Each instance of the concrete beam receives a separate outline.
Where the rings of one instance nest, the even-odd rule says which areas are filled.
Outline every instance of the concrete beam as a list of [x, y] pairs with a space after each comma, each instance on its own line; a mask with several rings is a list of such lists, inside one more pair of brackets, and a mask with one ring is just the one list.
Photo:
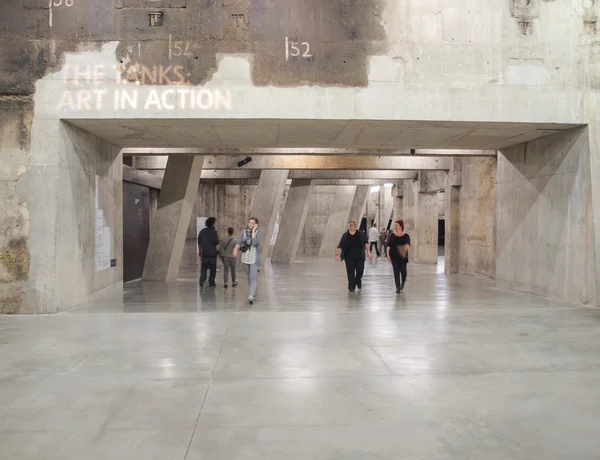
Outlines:
[[123, 181], [129, 182], [145, 186], [151, 188], [157, 189], [161, 189], [163, 180], [162, 178], [126, 165], [123, 165]]
[[497, 150], [470, 150], [448, 149], [416, 149], [414, 155], [411, 154], [409, 149], [379, 149], [375, 148], [367, 149], [329, 148], [251, 148], [247, 149], [227, 148], [212, 148], [208, 149], [194, 148], [123, 148], [122, 153], [126, 156], [157, 156], [180, 155], [200, 155], [204, 156], [215, 155], [223, 156], [274, 155], [309, 155], [326, 156], [331, 155], [336, 156], [415, 156], [438, 157], [449, 157], [462, 156], [471, 157], [475, 156], [482, 157], [497, 157]]
[[[288, 179], [335, 180], [365, 180], [372, 184], [391, 182], [397, 180], [416, 178], [417, 171], [406, 171], [384, 170], [379, 171], [327, 170], [294, 170], [289, 172]], [[202, 171], [201, 179], [259, 179], [260, 175], [260, 171], [251, 169], [223, 170], [207, 169]]]
[[336, 254], [336, 249], [343, 232], [347, 230], [349, 216], [356, 192], [357, 186], [339, 186], [333, 201], [333, 206], [328, 218], [320, 249], [319, 253], [319, 257], [332, 257]]
[[[281, 170], [285, 169], [292, 170], [416, 170], [448, 170], [452, 168], [452, 157], [440, 158], [420, 157], [416, 156], [386, 157], [332, 156], [288, 155], [279, 155], [275, 156], [255, 156], [252, 161], [240, 168], [244, 170], [263, 170], [274, 169]], [[246, 157], [206, 156], [203, 168], [209, 170], [240, 170], [238, 162]], [[133, 164], [137, 169], [164, 169], [165, 161], [154, 157], [135, 157]]]
[[146, 257], [142, 279], [147, 280], [176, 280], [177, 278], [182, 257], [187, 233], [198, 188], [204, 157], [174, 156], [168, 162], [159, 198], [157, 211], [152, 225], [153, 229]]
[[299, 179], [301, 180], [293, 180], [288, 193], [288, 196], [280, 223], [277, 240], [273, 251], [272, 262], [289, 263], [295, 260], [297, 251], [304, 227], [310, 199], [313, 187], [310, 180]]
[[261, 255], [261, 266], [269, 256], [269, 250], [274, 229], [285, 188], [288, 175], [288, 170], [267, 170], [261, 172], [258, 186], [252, 207], [251, 215], [259, 219], [259, 226], [262, 230]]
[[[272, 169], [305, 170], [420, 170], [449, 170], [452, 166], [452, 158], [403, 157], [385, 157], [301, 156], [260, 156], [254, 158], [253, 161], [242, 167], [246, 169], [253, 169], [268, 170]], [[204, 168], [209, 169], [239, 169], [237, 164], [241, 157], [231, 158], [223, 156], [219, 157], [205, 157]]]

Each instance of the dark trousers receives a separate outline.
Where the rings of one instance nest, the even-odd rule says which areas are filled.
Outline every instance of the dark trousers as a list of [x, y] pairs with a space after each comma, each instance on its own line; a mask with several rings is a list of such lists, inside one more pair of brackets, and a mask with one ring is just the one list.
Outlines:
[[375, 246], [376, 253], [379, 258], [380, 254], [378, 247], [378, 243], [376, 242], [370, 242], [370, 249], [371, 253], [373, 250], [373, 246]]
[[357, 287], [360, 289], [361, 287], [362, 277], [364, 272], [364, 268], [365, 260], [361, 258], [351, 258], [349, 259], [345, 259], [348, 281], [348, 289], [352, 291]]
[[[394, 277], [396, 288], [399, 289], [404, 286], [407, 276], [407, 261], [400, 261], [394, 260], [392, 261]], [[400, 284], [400, 276], [401, 278], [402, 284]]]
[[237, 259], [233, 257], [226, 256], [223, 257], [224, 275], [224, 283], [227, 284], [228, 282], [228, 275], [231, 271], [232, 283], [236, 285], [236, 267]]
[[206, 282], [208, 269], [210, 269], [210, 273], [209, 284], [210, 286], [215, 285], [215, 281], [217, 264], [216, 258], [209, 258], [205, 259], [202, 259], [201, 266], [201, 270], [200, 285], [202, 285]]

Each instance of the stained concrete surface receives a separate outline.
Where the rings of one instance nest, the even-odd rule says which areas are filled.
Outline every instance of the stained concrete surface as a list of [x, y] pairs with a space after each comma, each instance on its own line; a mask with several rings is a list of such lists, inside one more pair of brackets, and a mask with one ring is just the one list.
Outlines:
[[362, 293], [347, 294], [343, 265], [329, 260], [308, 259], [290, 266], [267, 266], [260, 272], [257, 302], [251, 307], [246, 302], [247, 285], [242, 276], [238, 288], [198, 291], [195, 266], [184, 271], [178, 283], [136, 282], [127, 284], [123, 293], [53, 316], [0, 316], [0, 459], [245, 459], [472, 459], [597, 459], [600, 417], [600, 311], [495, 288], [492, 281], [443, 273], [443, 266], [409, 265], [409, 279], [405, 292], [395, 295], [390, 266], [382, 259], [367, 264]]

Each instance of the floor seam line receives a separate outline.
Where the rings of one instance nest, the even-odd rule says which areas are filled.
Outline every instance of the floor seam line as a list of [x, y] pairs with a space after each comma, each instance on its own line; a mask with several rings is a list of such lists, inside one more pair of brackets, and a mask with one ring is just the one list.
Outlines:
[[228, 326], [223, 337], [222, 343], [213, 368], [213, 371], [200, 408], [199, 413], [195, 422], [193, 430], [184, 458], [184, 460], [187, 460], [188, 455], [191, 448], [202, 412], [205, 403], [208, 395], [219, 360], [226, 341], [229, 330], [230, 330], [231, 324], [228, 324]]

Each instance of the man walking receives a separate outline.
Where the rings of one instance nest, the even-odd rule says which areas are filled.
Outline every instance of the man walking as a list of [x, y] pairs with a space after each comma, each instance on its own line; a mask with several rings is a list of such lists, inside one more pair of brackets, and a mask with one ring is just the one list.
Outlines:
[[207, 271], [210, 270], [209, 287], [215, 287], [216, 285], [215, 281], [218, 252], [219, 239], [218, 234], [215, 228], [216, 219], [213, 217], [209, 217], [206, 222], [206, 228], [202, 229], [198, 236], [199, 255], [201, 258], [201, 268], [200, 287], [203, 288], [207, 278]]
[[378, 247], [379, 233], [377, 229], [376, 223], [374, 223], [369, 231], [369, 249], [372, 253], [373, 247], [374, 244], [376, 252], [378, 258], [380, 254]]

